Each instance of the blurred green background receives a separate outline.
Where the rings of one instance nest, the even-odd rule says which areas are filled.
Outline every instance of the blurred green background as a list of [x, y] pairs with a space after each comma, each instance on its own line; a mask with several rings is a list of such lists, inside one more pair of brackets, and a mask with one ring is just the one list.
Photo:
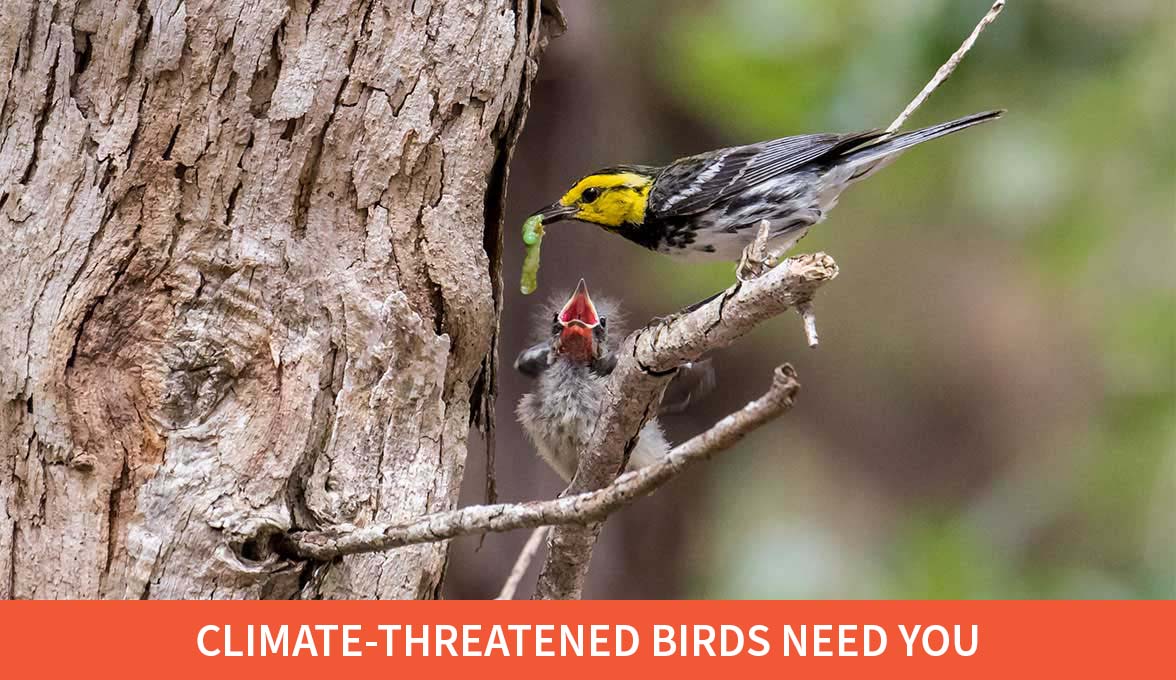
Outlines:
[[[816, 299], [822, 347], [809, 351], [795, 314], [775, 321], [717, 357], [719, 393], [666, 425], [679, 442], [760, 393], [776, 363], [793, 362], [804, 386], [795, 411], [621, 514], [606, 526], [586, 594], [593, 597], [801, 598], [1176, 598], [1176, 114], [1176, 17], [1170, 0], [1013, 0], [955, 74], [909, 122], [915, 127], [994, 107], [1010, 109], [1004, 120], [920, 147], [843, 196], [839, 207], [797, 249], [832, 253], [843, 274]], [[582, 173], [618, 162], [661, 162], [707, 149], [803, 132], [856, 130], [887, 125], [989, 8], [988, 0], [767, 0], [563, 1], [570, 29], [548, 49], [512, 173], [505, 267], [508, 294], [501, 349], [505, 372], [499, 405], [498, 485], [507, 501], [551, 497], [563, 486], [534, 456], [510, 416], [527, 383], [509, 370], [539, 298], [586, 277], [593, 292], [621, 299], [636, 323], [704, 297], [732, 282], [733, 266], [676, 264], [583, 224], [555, 227], [545, 242], [540, 294], [526, 299], [516, 294], [521, 248], [516, 228], [530, 211], [554, 199]], [[455, 545], [446, 584], [449, 597], [488, 597], [497, 593], [526, 532]], [[483, 479], [480, 456], [471, 452], [464, 501], [479, 502]]]

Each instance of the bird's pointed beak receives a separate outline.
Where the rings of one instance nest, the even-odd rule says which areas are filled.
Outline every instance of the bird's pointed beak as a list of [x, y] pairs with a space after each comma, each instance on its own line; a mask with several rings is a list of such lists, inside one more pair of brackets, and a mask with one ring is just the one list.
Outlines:
[[539, 216], [544, 224], [549, 224], [561, 221], [566, 220], [576, 215], [578, 208], [574, 205], [566, 206], [558, 201], [536, 212], [533, 216]]
[[561, 310], [557, 319], [562, 329], [559, 334], [558, 351], [579, 362], [590, 362], [595, 356], [596, 347], [594, 329], [601, 323], [597, 311], [589, 295], [585, 282], [581, 280], [576, 290]]
[[574, 293], [561, 310], [559, 316], [559, 321], [565, 328], [571, 325], [578, 325], [590, 329], [595, 328], [600, 322], [597, 311], [589, 295], [585, 280], [581, 279]]

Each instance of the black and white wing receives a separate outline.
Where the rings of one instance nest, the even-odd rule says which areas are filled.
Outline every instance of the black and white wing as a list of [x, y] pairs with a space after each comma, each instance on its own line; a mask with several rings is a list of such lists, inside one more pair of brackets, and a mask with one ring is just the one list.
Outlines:
[[733, 147], [681, 159], [670, 164], [656, 178], [649, 198], [648, 209], [660, 218], [696, 213], [708, 209], [720, 200], [742, 192], [748, 188], [826, 157], [839, 155], [885, 135], [884, 131], [874, 130], [849, 134], [812, 134], [787, 137], [745, 146]]
[[521, 352], [516, 359], [514, 365], [515, 369], [527, 377], [536, 378], [549, 367], [550, 347], [550, 342], [543, 342], [532, 346]]
[[659, 407], [659, 415], [671, 415], [681, 413], [688, 409], [690, 405], [700, 400], [712, 392], [716, 384], [715, 373], [711, 360], [706, 359], [681, 365], [666, 389]]

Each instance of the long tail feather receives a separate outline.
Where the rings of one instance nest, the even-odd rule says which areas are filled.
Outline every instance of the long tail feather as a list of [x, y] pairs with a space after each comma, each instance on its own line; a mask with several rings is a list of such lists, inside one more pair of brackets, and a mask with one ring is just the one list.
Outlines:
[[879, 142], [855, 149], [843, 155], [838, 164], [863, 167], [863, 171], [855, 174], [855, 179], [863, 176], [881, 165], [880, 161], [886, 160], [907, 149], [918, 144], [963, 130], [1001, 117], [1006, 111], [996, 110], [971, 115], [936, 125], [886, 138]]

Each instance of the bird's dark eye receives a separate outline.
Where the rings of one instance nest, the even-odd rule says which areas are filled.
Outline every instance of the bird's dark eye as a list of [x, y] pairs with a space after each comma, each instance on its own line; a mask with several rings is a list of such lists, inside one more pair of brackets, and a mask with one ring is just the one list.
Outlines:
[[600, 317], [599, 320], [599, 324], [601, 328], [606, 328], [607, 326], [607, 319], [604, 317]]
[[582, 192], [581, 197], [581, 202], [586, 203], [591, 203], [597, 199], [600, 195], [600, 189], [593, 187], [589, 187]]

